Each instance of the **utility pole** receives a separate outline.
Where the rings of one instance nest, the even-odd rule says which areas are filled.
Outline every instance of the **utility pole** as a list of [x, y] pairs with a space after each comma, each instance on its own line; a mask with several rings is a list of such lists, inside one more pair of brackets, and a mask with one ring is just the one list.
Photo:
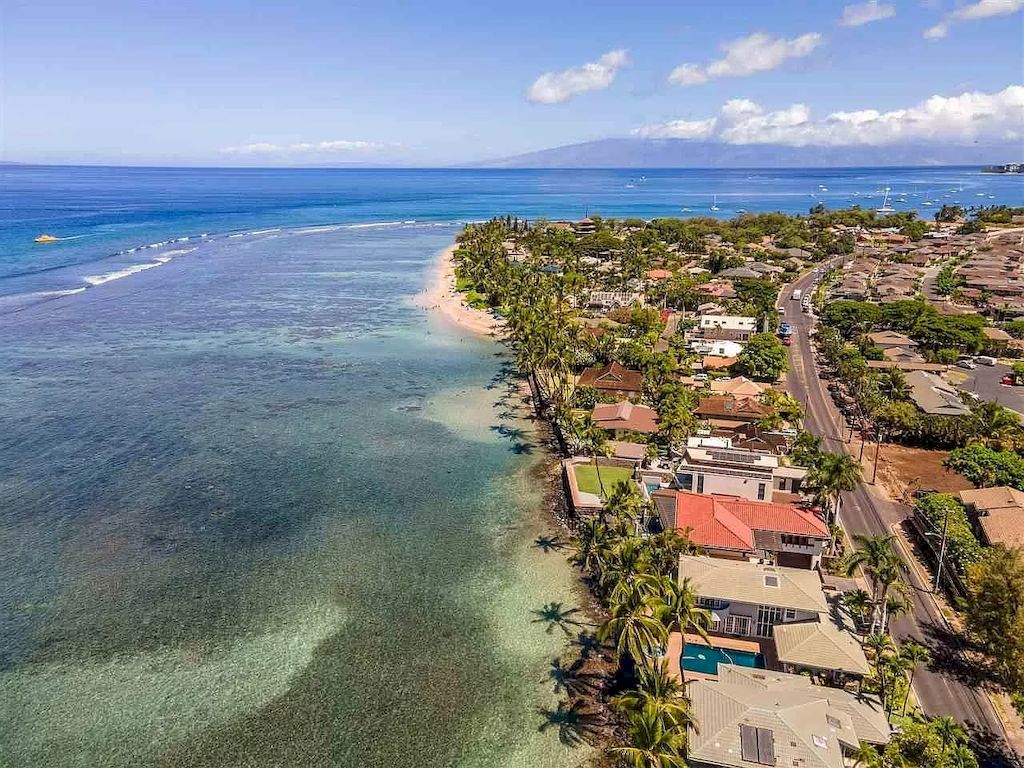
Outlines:
[[947, 538], [950, 510], [947, 508], [942, 530], [939, 557], [933, 594], [940, 591], [940, 585], [943, 572], [944, 561], [947, 544]]
[[871, 484], [875, 484], [877, 474], [880, 449], [881, 433], [880, 427], [876, 431], [876, 449], [875, 453]]

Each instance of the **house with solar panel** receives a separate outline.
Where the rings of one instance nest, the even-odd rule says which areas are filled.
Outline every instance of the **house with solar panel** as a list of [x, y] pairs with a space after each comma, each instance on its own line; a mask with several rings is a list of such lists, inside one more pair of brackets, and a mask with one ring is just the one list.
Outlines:
[[722, 768], [755, 768], [760, 765], [780, 768], [841, 768], [853, 764], [852, 755], [862, 743], [884, 746], [891, 738], [891, 730], [882, 704], [875, 698], [838, 689], [814, 685], [806, 676], [723, 665], [716, 679], [695, 680], [687, 688], [694, 721], [699, 727], [689, 729], [687, 762], [692, 766], [716, 766]]

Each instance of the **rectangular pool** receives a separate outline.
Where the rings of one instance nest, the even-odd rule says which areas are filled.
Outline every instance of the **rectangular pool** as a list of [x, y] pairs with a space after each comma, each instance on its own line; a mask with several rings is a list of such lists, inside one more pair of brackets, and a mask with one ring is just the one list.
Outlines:
[[711, 648], [707, 646], [694, 644], [684, 645], [681, 665], [683, 669], [717, 676], [719, 664], [731, 664], [754, 668], [765, 668], [763, 654], [743, 650]]

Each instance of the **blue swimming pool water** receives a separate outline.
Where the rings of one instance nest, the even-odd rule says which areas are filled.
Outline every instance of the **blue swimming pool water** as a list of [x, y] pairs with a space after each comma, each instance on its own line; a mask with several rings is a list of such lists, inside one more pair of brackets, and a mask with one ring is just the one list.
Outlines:
[[732, 664], [754, 668], [765, 668], [763, 654], [739, 650], [725, 650], [699, 645], [688, 645], [684, 647], [682, 662], [683, 669], [713, 675], [717, 674], [719, 664]]

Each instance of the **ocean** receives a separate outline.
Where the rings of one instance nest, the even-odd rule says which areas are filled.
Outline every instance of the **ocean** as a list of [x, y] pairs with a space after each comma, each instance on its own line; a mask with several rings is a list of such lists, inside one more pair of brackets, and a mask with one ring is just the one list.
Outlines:
[[[465, 222], [507, 213], [532, 218], [705, 214], [716, 197], [720, 217], [743, 210], [803, 211], [820, 199], [837, 207], [854, 198], [880, 204], [879, 188], [890, 186], [898, 209], [916, 201], [1024, 204], [1021, 179], [961, 169], [881, 169], [821, 171], [580, 171], [115, 169], [0, 166], [0, 685], [0, 765], [34, 768], [88, 766], [416, 766], [574, 766], [589, 757], [551, 713], [566, 696], [551, 666], [586, 627], [543, 623], [544, 606], [580, 606], [565, 551], [543, 545], [558, 534], [542, 509], [541, 446], [517, 413], [503, 348], [440, 323], [409, 300], [424, 286], [435, 258]], [[62, 239], [43, 246], [31, 241], [44, 232]]]

